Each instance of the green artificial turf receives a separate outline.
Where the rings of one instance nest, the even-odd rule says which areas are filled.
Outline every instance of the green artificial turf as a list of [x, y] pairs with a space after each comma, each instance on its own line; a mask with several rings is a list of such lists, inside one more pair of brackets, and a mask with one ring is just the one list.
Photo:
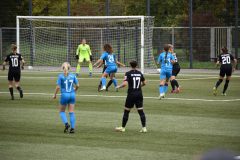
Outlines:
[[[59, 95], [57, 100], [51, 99], [55, 89], [57, 73], [28, 72], [23, 72], [21, 82], [25, 94], [22, 100], [15, 89], [15, 101], [10, 100], [6, 78], [7, 72], [0, 71], [0, 151], [1, 159], [7, 160], [14, 159], [22, 160], [53, 159], [110, 160], [160, 160], [186, 160], [193, 159], [198, 155], [212, 148], [225, 148], [240, 153], [240, 97], [239, 93], [240, 87], [240, 78], [235, 75], [230, 82], [226, 97], [220, 96], [220, 93], [224, 84], [219, 87], [219, 93], [216, 97], [212, 95], [212, 89], [217, 79], [217, 73], [212, 75], [201, 73], [194, 73], [191, 75], [181, 75], [178, 77], [182, 90], [180, 94], [172, 94], [168, 93], [166, 99], [161, 100], [157, 100], [158, 95], [159, 75], [146, 75], [147, 85], [143, 88], [144, 100], [144, 106], [147, 119], [147, 123], [148, 133], [144, 134], [138, 132], [141, 128], [139, 117], [135, 109], [131, 111], [125, 134], [113, 131], [115, 127], [121, 125], [122, 114], [127, 89], [125, 89], [115, 92], [112, 86], [109, 92], [97, 92], [97, 86], [99, 82], [100, 74], [94, 75], [93, 78], [88, 78], [86, 74], [82, 74], [79, 79], [80, 87], [78, 92], [75, 111], [77, 120], [76, 125], [76, 133], [73, 135], [63, 133], [64, 127], [58, 114], [58, 105]], [[117, 77], [120, 84], [123, 75], [118, 73]]]

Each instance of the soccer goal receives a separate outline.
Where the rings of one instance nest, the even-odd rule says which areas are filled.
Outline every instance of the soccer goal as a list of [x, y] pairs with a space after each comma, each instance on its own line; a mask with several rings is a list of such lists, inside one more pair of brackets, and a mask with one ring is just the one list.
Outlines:
[[82, 39], [84, 38], [90, 46], [93, 56], [93, 61], [95, 61], [101, 56], [103, 45], [107, 43], [111, 44], [117, 57], [117, 59], [128, 66], [129, 60], [137, 60], [142, 72], [146, 72], [150, 69], [156, 68], [154, 57], [153, 55], [152, 42], [154, 19], [153, 17], [137, 16], [88, 16], [84, 17], [78, 16], [16, 16], [17, 26], [17, 41], [18, 51], [23, 55], [29, 66], [33, 66], [34, 69], [41, 70], [54, 70], [59, 69], [59, 67], [64, 61], [68, 61], [72, 66], [76, 66], [77, 61], [75, 59], [76, 50]]

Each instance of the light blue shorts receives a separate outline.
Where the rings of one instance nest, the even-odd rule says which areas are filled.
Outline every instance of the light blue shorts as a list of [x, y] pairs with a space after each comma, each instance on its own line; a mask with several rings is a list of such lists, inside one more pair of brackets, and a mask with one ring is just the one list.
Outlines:
[[62, 93], [61, 95], [60, 104], [64, 106], [70, 104], [75, 104], [75, 99], [76, 95], [75, 97], [75, 92], [71, 92], [69, 93]]
[[160, 76], [160, 80], [166, 79], [167, 77], [169, 80], [172, 75], [172, 70], [161, 70]]
[[118, 69], [116, 66], [108, 66], [105, 71], [105, 73], [109, 74], [114, 73], [116, 73]]

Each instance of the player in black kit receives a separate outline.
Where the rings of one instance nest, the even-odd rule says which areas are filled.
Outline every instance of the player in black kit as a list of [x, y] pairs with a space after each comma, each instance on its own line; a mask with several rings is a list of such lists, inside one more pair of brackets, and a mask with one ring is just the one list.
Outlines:
[[147, 132], [146, 125], [146, 119], [145, 114], [143, 110], [143, 98], [142, 91], [141, 87], [145, 85], [146, 85], [145, 79], [143, 75], [140, 71], [136, 70], [137, 64], [137, 62], [136, 61], [132, 61], [131, 60], [130, 65], [132, 69], [129, 71], [125, 73], [125, 75], [124, 82], [119, 86], [116, 87], [118, 88], [122, 88], [126, 86], [128, 83], [128, 92], [125, 104], [124, 114], [123, 115], [122, 122], [122, 126], [120, 127], [116, 127], [115, 130], [121, 132], [125, 132], [125, 127], [127, 123], [130, 111], [134, 106], [134, 104], [137, 109], [141, 120], [142, 128], [140, 131], [140, 132], [145, 133]]
[[[19, 92], [20, 96], [20, 98], [23, 98], [23, 92], [19, 84], [21, 76], [21, 69], [24, 69], [24, 62], [25, 64], [23, 57], [22, 58], [21, 54], [17, 53], [17, 46], [14, 44], [13, 43], [11, 47], [13, 52], [6, 56], [4, 63], [3, 64], [3, 70], [5, 70], [5, 66], [8, 61], [9, 65], [8, 77], [9, 85], [9, 89], [12, 101], [13, 99], [14, 101], [13, 86], [13, 79], [15, 82], [15, 86]], [[22, 66], [20, 67], [21, 62], [22, 62]]]
[[178, 81], [176, 79], [177, 76], [180, 71], [180, 67], [177, 57], [175, 52], [174, 54], [174, 49], [173, 45], [169, 44], [169, 49], [172, 54], [173, 55], [175, 59], [175, 63], [173, 64], [172, 75], [170, 79], [172, 89], [171, 93], [179, 93], [180, 91], [180, 89]]
[[213, 89], [213, 93], [216, 97], [217, 93], [217, 89], [222, 82], [226, 74], [226, 79], [224, 87], [222, 94], [224, 96], [226, 96], [226, 91], [228, 87], [229, 82], [231, 78], [232, 73], [235, 69], [237, 62], [237, 61], [228, 51], [226, 47], [224, 47], [220, 50], [223, 52], [219, 55], [218, 60], [216, 64], [217, 65], [221, 64], [220, 70], [219, 79], [216, 84], [214, 88]]

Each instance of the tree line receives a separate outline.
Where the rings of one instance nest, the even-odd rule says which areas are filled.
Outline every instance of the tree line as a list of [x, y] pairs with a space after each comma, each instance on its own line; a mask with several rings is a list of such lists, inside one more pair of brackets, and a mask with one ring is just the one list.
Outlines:
[[[234, 25], [234, 0], [193, 0], [193, 26], [229, 26]], [[189, 0], [150, 0], [150, 4], [151, 16], [155, 16], [155, 26], [188, 26], [189, 4]], [[29, 0], [0, 0], [0, 27], [11, 27], [15, 26], [16, 20], [16, 15], [29, 15]], [[106, 0], [70, 0], [71, 8], [71, 16], [102, 16], [106, 15]], [[32, 0], [32, 14], [36, 16], [67, 16], [67, 0]], [[118, 16], [131, 15], [146, 15], [146, 0], [110, 0], [110, 15]]]

